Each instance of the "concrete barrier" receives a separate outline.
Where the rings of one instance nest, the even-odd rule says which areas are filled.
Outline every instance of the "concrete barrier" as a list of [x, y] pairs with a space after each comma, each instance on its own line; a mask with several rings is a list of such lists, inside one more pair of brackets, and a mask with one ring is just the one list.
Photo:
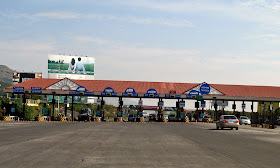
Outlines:
[[116, 123], [117, 122], [123, 122], [123, 118], [121, 117], [117, 117]]
[[35, 116], [35, 121], [42, 122], [44, 122], [44, 120], [45, 122], [44, 117], [38, 117], [40, 116], [36, 117]]
[[101, 122], [101, 117], [95, 117], [94, 120], [96, 122]]
[[9, 116], [3, 116], [3, 121], [11, 121]]
[[66, 118], [67, 117], [57, 117], [57, 121], [62, 121], [63, 122], [67, 121]]
[[260, 124], [252, 124], [252, 127], [260, 127]]

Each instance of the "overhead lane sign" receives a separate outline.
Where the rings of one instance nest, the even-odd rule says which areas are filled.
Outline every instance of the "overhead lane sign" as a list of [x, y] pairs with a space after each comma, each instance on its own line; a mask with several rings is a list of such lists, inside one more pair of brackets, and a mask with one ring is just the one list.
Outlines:
[[31, 87], [31, 93], [36, 94], [41, 94], [42, 92], [42, 88], [40, 87]]
[[76, 90], [76, 91], [69, 92], [70, 95], [81, 95], [81, 94], [89, 96], [94, 95], [94, 93], [92, 92], [88, 92], [86, 88], [83, 86], [79, 86]]
[[106, 87], [108, 88], [105, 88], [103, 92], [100, 94], [103, 96], [117, 96], [117, 93], [115, 93], [114, 89], [110, 87]]
[[159, 97], [159, 95], [155, 89], [152, 88], [148, 90], [146, 94], [144, 94], [144, 97]]
[[126, 92], [121, 95], [125, 96], [129, 96], [138, 97], [138, 95], [135, 90], [134, 88], [128, 88], [124, 91]]
[[13, 93], [24, 93], [25, 89], [24, 91], [24, 87], [13, 87]]

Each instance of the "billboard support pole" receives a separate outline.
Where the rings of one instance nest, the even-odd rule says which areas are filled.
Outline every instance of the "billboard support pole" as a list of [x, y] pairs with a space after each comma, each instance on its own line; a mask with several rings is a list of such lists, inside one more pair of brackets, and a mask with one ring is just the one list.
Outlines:
[[74, 120], [74, 96], [72, 96], [72, 106], [71, 111], [72, 123]]

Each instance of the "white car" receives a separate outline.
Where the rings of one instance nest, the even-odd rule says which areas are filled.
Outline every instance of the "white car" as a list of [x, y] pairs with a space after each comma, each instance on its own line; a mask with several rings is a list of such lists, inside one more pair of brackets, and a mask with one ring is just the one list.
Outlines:
[[250, 125], [251, 123], [250, 119], [246, 116], [240, 116], [239, 121], [240, 121], [240, 125], [245, 124], [246, 125]]

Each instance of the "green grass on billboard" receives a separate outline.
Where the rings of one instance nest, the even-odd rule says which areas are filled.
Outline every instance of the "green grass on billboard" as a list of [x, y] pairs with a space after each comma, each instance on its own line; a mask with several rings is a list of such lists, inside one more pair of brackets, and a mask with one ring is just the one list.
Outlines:
[[[56, 63], [48, 63], [48, 72], [51, 73], [59, 73], [60, 70], [60, 73], [69, 74], [75, 74], [77, 73], [73, 73], [70, 71], [69, 73], [68, 69], [69, 65], [68, 63], [60, 63], [62, 64]], [[87, 75], [94, 75], [94, 64], [84, 64], [85, 70]]]

